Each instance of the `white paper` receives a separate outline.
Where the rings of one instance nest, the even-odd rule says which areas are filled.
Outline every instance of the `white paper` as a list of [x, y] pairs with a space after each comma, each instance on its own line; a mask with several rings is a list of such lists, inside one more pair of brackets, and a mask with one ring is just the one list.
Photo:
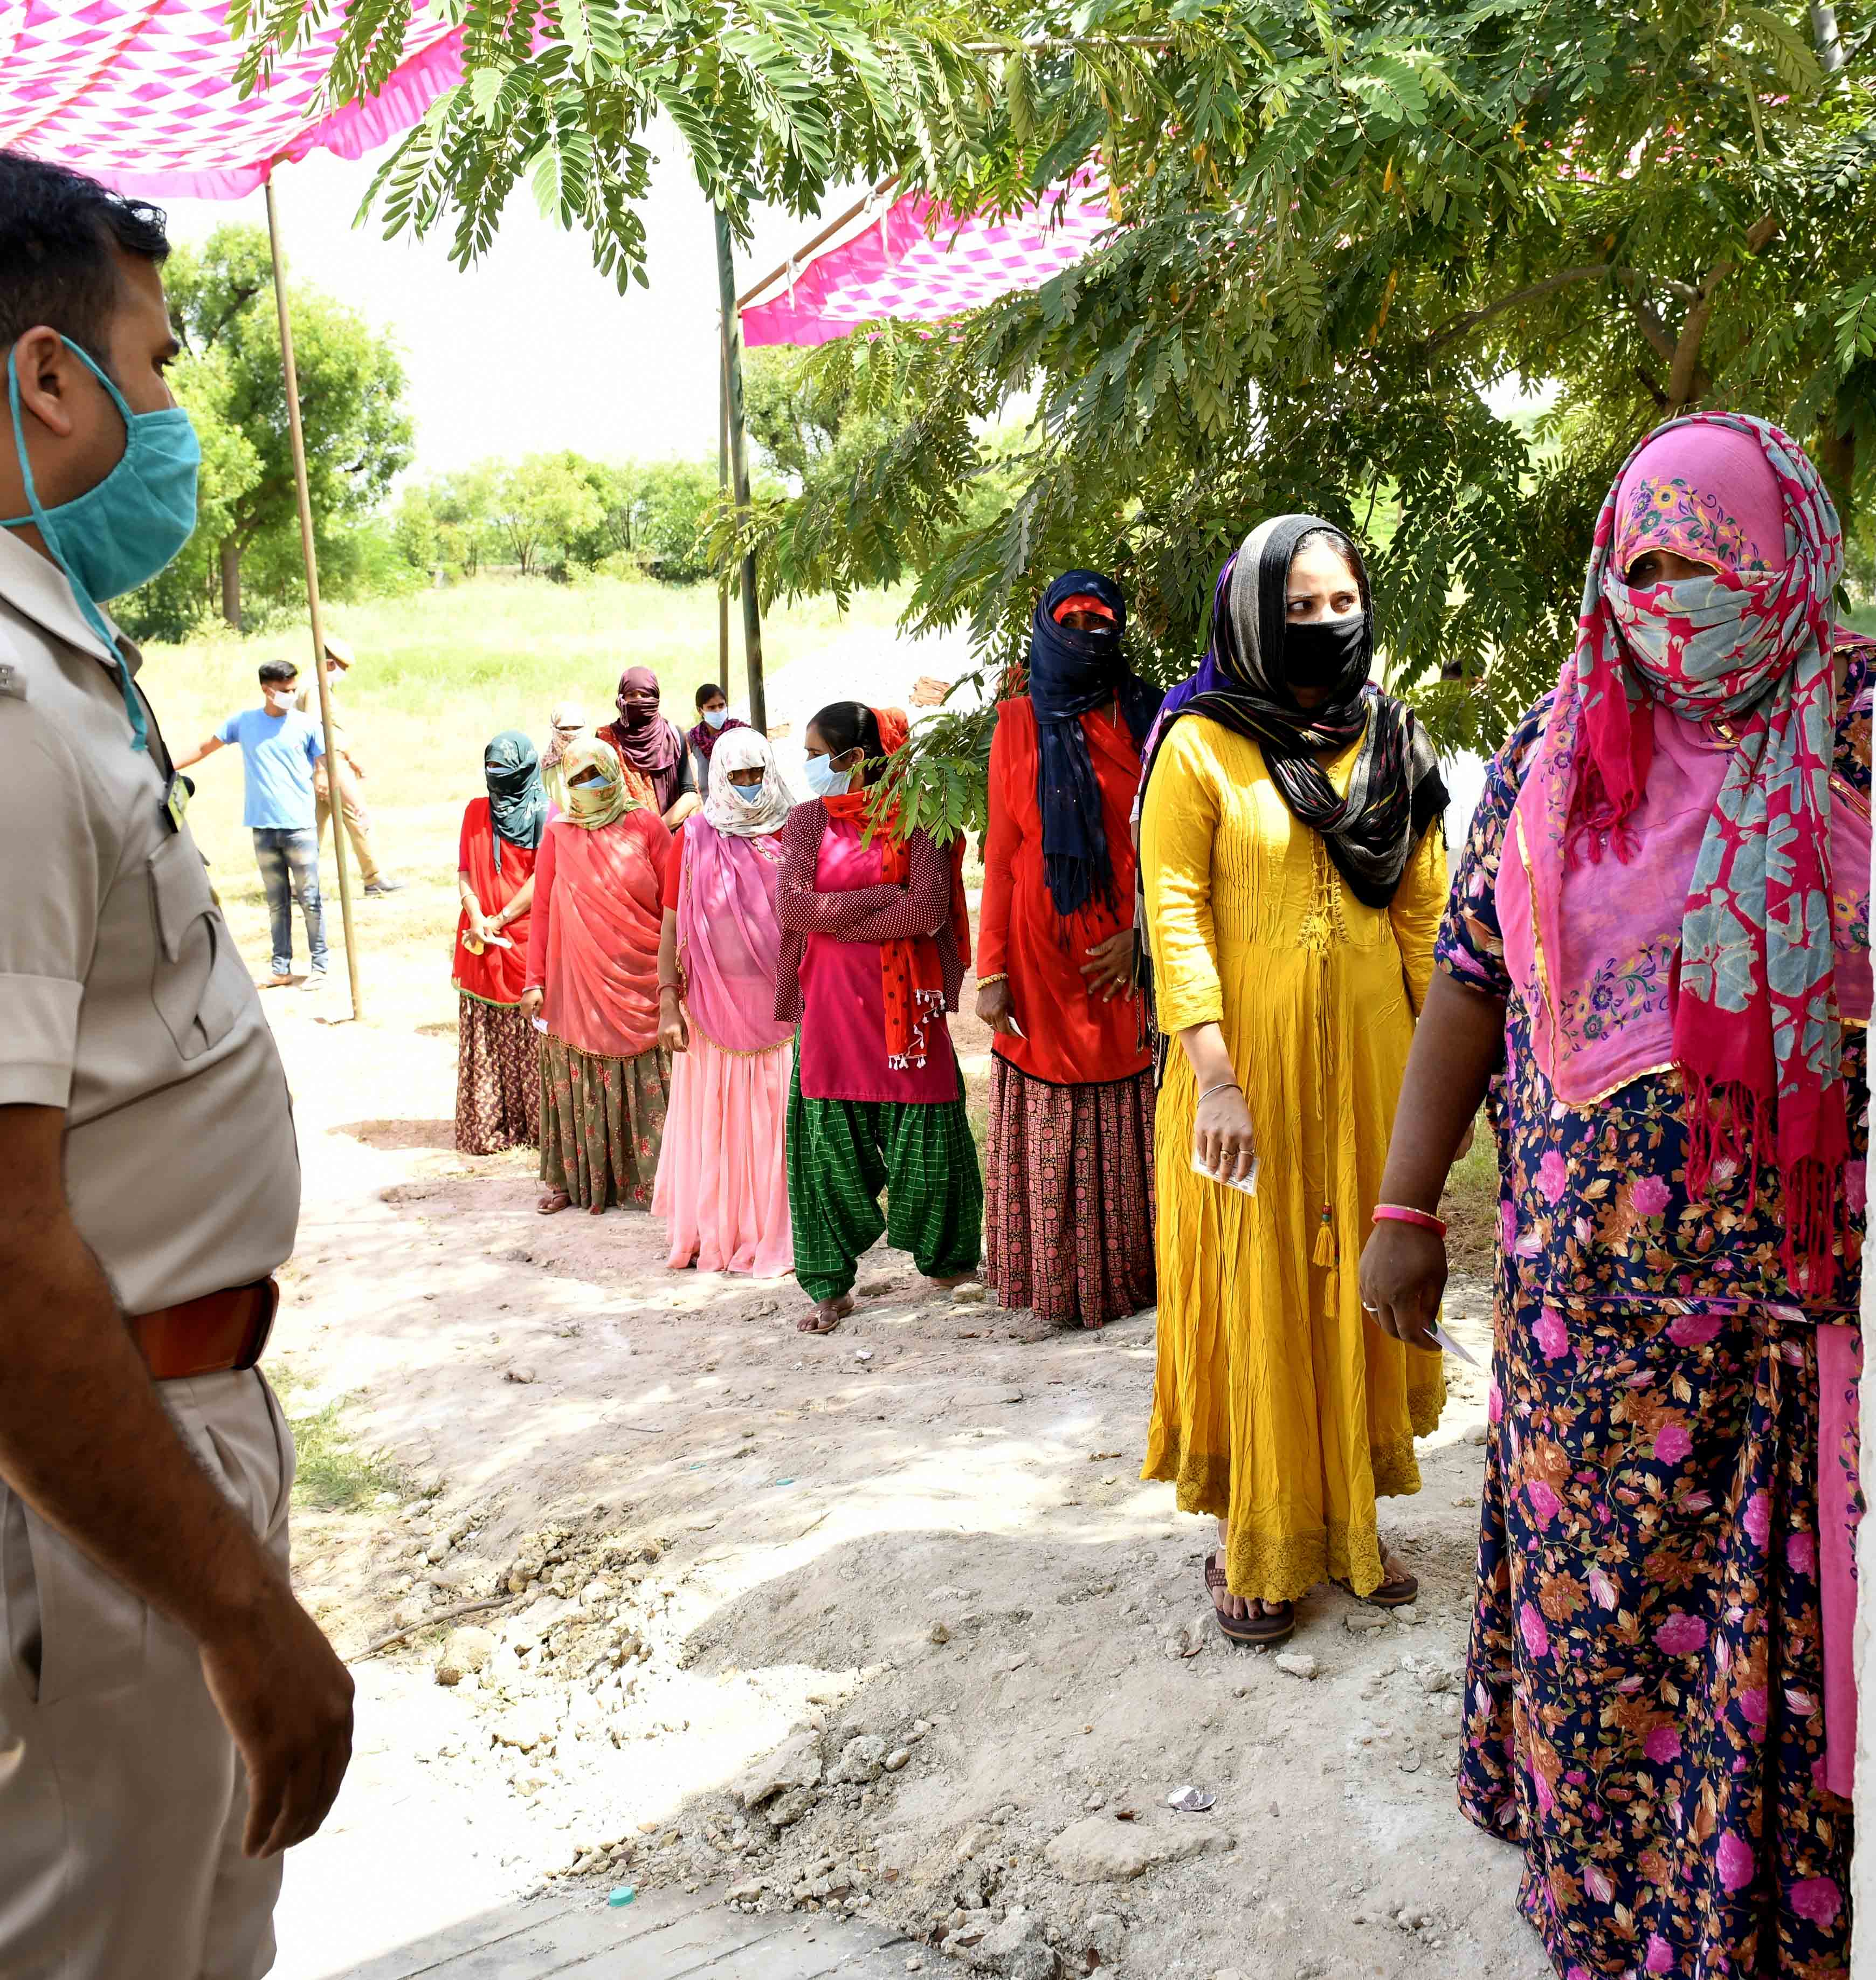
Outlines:
[[544, 1019], [537, 1016], [531, 1021], [535, 1029], [545, 1035], [548, 1029], [548, 1025]]
[[1261, 1158], [1254, 1158], [1250, 1175], [1241, 1181], [1234, 1179], [1228, 1181], [1204, 1166], [1195, 1152], [1191, 1164], [1193, 1171], [1208, 1180], [1253, 1197], [1257, 1194]]

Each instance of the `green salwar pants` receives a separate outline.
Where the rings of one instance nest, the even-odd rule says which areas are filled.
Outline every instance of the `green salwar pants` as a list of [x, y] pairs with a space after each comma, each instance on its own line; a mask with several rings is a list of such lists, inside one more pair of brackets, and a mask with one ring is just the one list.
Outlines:
[[[858, 1258], [885, 1234], [894, 1247], [911, 1253], [921, 1274], [938, 1277], [975, 1271], [981, 1252], [982, 1191], [978, 1159], [963, 1097], [943, 1105], [807, 1099], [801, 1093], [799, 1056], [792, 1080], [788, 1111], [786, 1162], [797, 1281], [815, 1301], [838, 1298], [852, 1288]], [[883, 1188], [888, 1201], [883, 1216], [878, 1200]]]

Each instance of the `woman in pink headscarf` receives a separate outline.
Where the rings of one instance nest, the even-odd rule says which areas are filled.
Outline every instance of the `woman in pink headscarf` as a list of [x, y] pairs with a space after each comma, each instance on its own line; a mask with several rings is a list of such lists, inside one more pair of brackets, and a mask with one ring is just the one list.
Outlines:
[[1572, 660], [1495, 760], [1461, 861], [1405, 1080], [1362, 1281], [1363, 1303], [1386, 1332], [1423, 1343], [1446, 1274], [1438, 1201], [1455, 1149], [1489, 1086], [1501, 1180], [1501, 1238], [1483, 1512], [1459, 1790], [1470, 1819], [1527, 1853], [1521, 1902], [1560, 1974], [1840, 1974], [1847, 1970], [1853, 1693], [1848, 1670], [1849, 1536], [1860, 1510], [1854, 1434], [1870, 995], [1870, 646], [1837, 627], [1831, 605], [1843, 556], [1836, 513], [1802, 449], [1761, 420], [1710, 412], [1662, 427], [1630, 456], [1599, 518]]
[[667, 866], [659, 968], [659, 1044], [674, 1055], [671, 1105], [652, 1209], [669, 1222], [670, 1267], [782, 1277], [792, 1271], [793, 1255], [785, 1160], [785, 1129], [791, 1069], [792, 1025], [775, 1020], [776, 969], [782, 939], [775, 903], [781, 856], [778, 836], [792, 805], [765, 738], [742, 727], [716, 739], [709, 761], [709, 791], [702, 813], [688, 820]]

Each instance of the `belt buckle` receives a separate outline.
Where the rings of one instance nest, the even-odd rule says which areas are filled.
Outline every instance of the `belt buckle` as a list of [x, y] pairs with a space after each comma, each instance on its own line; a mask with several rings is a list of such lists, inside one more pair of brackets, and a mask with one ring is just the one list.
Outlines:
[[269, 1340], [280, 1302], [280, 1289], [277, 1281], [271, 1276], [260, 1284], [261, 1304], [249, 1326], [241, 1355], [234, 1364], [235, 1371], [244, 1371], [255, 1367], [261, 1359]]

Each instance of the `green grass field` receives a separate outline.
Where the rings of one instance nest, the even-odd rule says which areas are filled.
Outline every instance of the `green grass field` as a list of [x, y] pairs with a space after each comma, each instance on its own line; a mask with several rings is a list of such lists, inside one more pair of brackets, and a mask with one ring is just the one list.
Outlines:
[[[367, 770], [363, 792], [373, 815], [375, 844], [387, 870], [412, 887], [395, 902], [363, 903], [380, 948], [433, 943], [443, 957], [454, 921], [457, 839], [464, 802], [483, 792], [481, 752], [493, 734], [512, 726], [543, 740], [551, 706], [563, 699], [580, 703], [595, 723], [611, 719], [617, 677], [627, 665], [647, 664], [659, 675], [666, 712], [684, 728], [692, 723], [695, 687], [719, 673], [716, 595], [712, 590], [600, 578], [569, 586], [499, 574], [407, 597], [334, 608], [328, 621], [359, 655], [344, 689], [347, 733]], [[235, 711], [259, 704], [255, 672], [262, 661], [284, 657], [308, 669], [310, 638], [304, 625], [266, 634], [212, 634], [177, 646], [150, 646], [142, 678], [172, 750], [184, 752]], [[242, 774], [237, 752], [228, 750], [197, 766], [191, 820], [245, 958], [259, 972], [267, 962], [264, 900], [241, 816]], [[771, 674], [855, 626], [890, 632], [903, 601], [898, 594], [862, 593], [846, 616], [825, 599], [777, 610], [764, 623], [765, 661]], [[339, 908], [329, 839], [323, 870], [328, 935], [338, 971]], [[742, 691], [741, 620], [732, 601], [732, 700]], [[368, 956], [375, 939], [361, 932], [360, 952]], [[447, 968], [439, 962], [439, 984], [447, 1000]], [[304, 941], [296, 934], [296, 958], [304, 968]]]

